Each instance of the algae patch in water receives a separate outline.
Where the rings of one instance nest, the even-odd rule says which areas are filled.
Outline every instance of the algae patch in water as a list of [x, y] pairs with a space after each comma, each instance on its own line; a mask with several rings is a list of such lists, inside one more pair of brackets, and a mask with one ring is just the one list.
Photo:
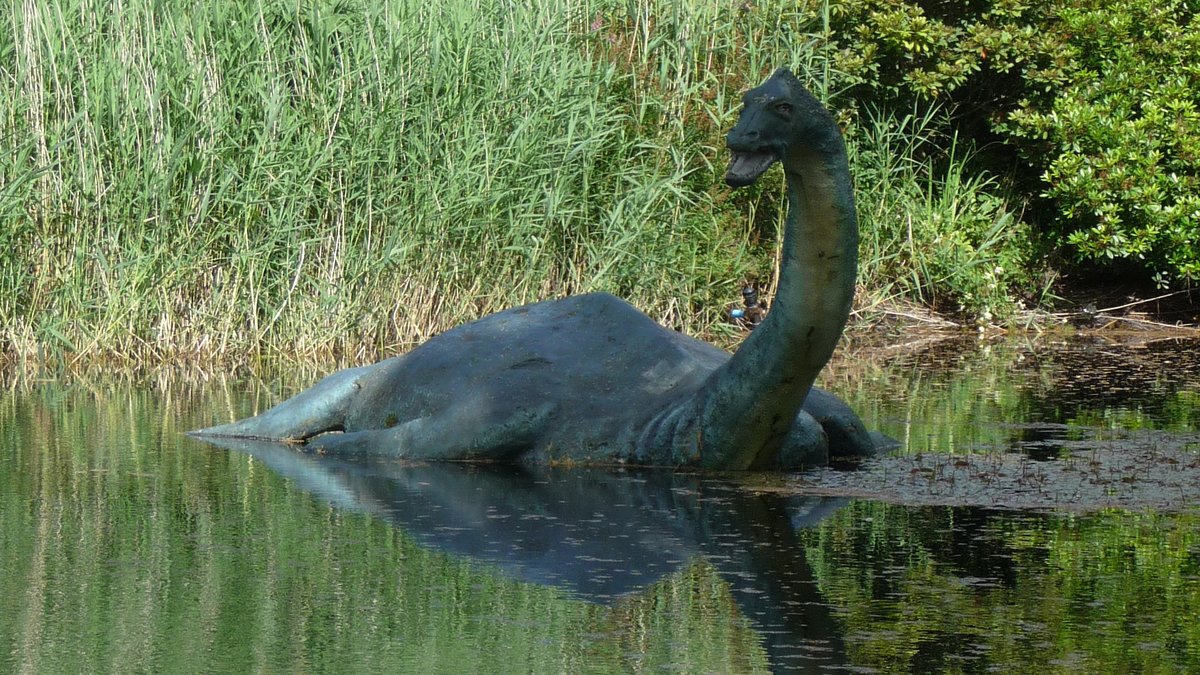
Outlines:
[[1131, 431], [1060, 427], [1062, 438], [1046, 440], [1046, 425], [1038, 425], [1041, 439], [1020, 444], [1019, 448], [993, 449], [978, 453], [921, 453], [873, 458], [851, 470], [826, 468], [812, 471], [789, 481], [785, 489], [796, 494], [852, 496], [908, 505], [943, 505], [1086, 512], [1107, 508], [1165, 511], [1184, 511], [1200, 507], [1200, 434], [1146, 430]]

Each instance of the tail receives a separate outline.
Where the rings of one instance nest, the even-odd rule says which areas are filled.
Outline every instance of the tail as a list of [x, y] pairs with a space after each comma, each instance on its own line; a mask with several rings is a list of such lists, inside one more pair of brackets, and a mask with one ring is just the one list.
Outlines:
[[342, 429], [349, 405], [360, 389], [359, 381], [364, 374], [375, 366], [365, 366], [340, 371], [326, 377], [305, 391], [256, 416], [231, 423], [190, 431], [189, 435], [200, 438], [233, 438], [299, 442], [321, 433]]

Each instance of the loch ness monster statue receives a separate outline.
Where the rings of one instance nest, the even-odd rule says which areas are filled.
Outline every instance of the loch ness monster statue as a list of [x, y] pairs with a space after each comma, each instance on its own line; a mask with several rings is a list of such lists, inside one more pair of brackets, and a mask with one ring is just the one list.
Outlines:
[[827, 463], [832, 458], [868, 455], [888, 442], [884, 436], [868, 432], [856, 414], [835, 396], [814, 386], [815, 378], [830, 358], [848, 319], [856, 281], [858, 237], [854, 198], [845, 145], [834, 118], [789, 70], [781, 69], [745, 95], [738, 120], [725, 139], [732, 158], [725, 179], [734, 188], [751, 184], [776, 162], [782, 162], [788, 188], [788, 209], [777, 292], [768, 315], [733, 354], [661, 326], [626, 302], [606, 293], [591, 293], [512, 308], [444, 332], [403, 355], [329, 375], [305, 391], [254, 417], [192, 432], [193, 436], [274, 440], [297, 444], [298, 450], [341, 456], [390, 457], [415, 460], [472, 460], [655, 465], [725, 470], [790, 469]]

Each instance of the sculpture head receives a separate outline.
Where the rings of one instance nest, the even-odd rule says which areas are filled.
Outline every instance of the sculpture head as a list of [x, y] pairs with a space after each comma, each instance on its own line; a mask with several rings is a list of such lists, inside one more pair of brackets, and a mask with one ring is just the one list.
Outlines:
[[743, 106], [737, 122], [726, 138], [727, 146], [731, 152], [731, 163], [724, 179], [732, 187], [742, 187], [752, 184], [776, 162], [784, 159], [793, 144], [819, 142], [821, 133], [827, 133], [833, 121], [824, 107], [799, 81], [787, 68], [780, 68], [761, 85], [747, 92], [743, 97]]

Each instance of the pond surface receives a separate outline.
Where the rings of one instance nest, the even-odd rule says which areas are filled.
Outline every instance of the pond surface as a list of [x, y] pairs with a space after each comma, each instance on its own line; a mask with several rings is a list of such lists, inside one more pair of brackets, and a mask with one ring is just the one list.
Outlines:
[[[11, 382], [0, 398], [0, 672], [688, 672], [1200, 672], [1200, 497], [1193, 493], [1200, 449], [1200, 343], [1172, 340], [1127, 345], [1092, 340], [983, 343], [967, 339], [891, 357], [834, 363], [825, 384], [851, 401], [871, 425], [905, 442], [899, 456], [800, 476], [701, 476], [663, 471], [432, 466], [337, 461], [248, 442], [221, 449], [184, 437], [182, 431], [245, 415], [307, 385], [308, 378], [223, 381], [165, 377], [131, 383], [109, 378]], [[1144, 471], [1106, 473], [1129, 463]]]

